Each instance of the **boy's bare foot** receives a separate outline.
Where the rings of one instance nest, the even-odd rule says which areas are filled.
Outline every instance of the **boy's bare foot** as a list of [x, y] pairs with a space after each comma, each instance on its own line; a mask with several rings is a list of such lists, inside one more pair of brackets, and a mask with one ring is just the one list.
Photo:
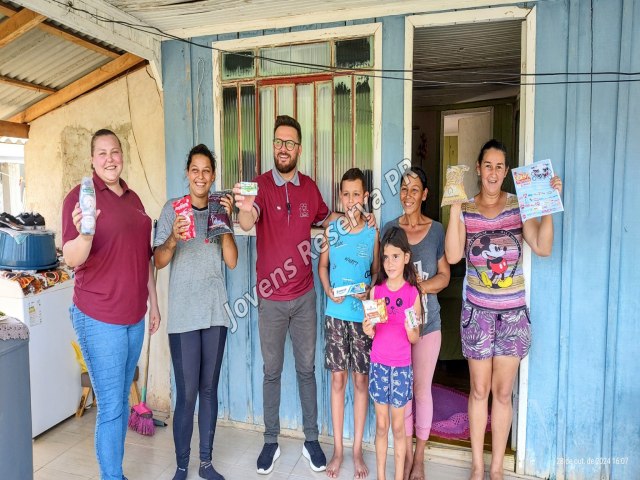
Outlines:
[[471, 471], [470, 480], [484, 480], [484, 466], [482, 467], [472, 467]]
[[369, 471], [364, 461], [362, 451], [358, 452], [354, 451], [353, 453], [354, 463], [354, 479], [364, 479], [368, 477]]
[[330, 461], [326, 467], [326, 473], [327, 477], [332, 478], [338, 478], [341, 465], [343, 460], [343, 456], [334, 452], [334, 453]]
[[503, 480], [504, 477], [502, 468], [501, 470], [491, 470], [490, 473], [490, 479], [493, 480]]
[[425, 480], [424, 462], [417, 462], [419, 463], [414, 463], [411, 469], [410, 475], [409, 478], [411, 480]]

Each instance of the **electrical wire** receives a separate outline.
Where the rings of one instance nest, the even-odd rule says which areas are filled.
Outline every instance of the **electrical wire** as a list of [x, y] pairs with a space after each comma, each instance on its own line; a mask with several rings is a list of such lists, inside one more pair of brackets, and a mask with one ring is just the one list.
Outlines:
[[[75, 6], [72, 1], [50, 0], [68, 9], [83, 13], [101, 22], [125, 26], [137, 31], [177, 41], [193, 46], [236, 56], [245, 57], [287, 66], [306, 68], [317, 72], [350, 74], [364, 77], [406, 81], [415, 84], [435, 87], [444, 86], [481, 86], [485, 85], [502, 86], [533, 86], [556, 85], [614, 83], [630, 83], [639, 82], [640, 78], [597, 79], [593, 80], [593, 76], [614, 75], [626, 77], [640, 76], [640, 72], [620, 72], [616, 71], [594, 72], [591, 68], [589, 72], [537, 72], [533, 73], [511, 72], [483, 72], [475, 70], [460, 69], [448, 70], [423, 70], [417, 69], [409, 70], [403, 69], [347, 68], [287, 60], [275, 59], [245, 52], [230, 51], [209, 45], [205, 45], [165, 32], [154, 26], [138, 24], [111, 19]], [[522, 82], [518, 80], [452, 81], [440, 81], [400, 76], [400, 77], [385, 75], [394, 73], [436, 75], [450, 75], [454, 73], [461, 73], [469, 75], [492, 75], [512, 78], [519, 77], [578, 76], [584, 75], [589, 76], [590, 80], [578, 80], [530, 81]]]

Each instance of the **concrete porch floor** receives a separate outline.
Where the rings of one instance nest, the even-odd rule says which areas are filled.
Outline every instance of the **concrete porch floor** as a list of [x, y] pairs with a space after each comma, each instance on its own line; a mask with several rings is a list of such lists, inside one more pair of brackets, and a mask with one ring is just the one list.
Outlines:
[[[307, 461], [301, 454], [302, 440], [280, 436], [281, 457], [275, 463], [274, 471], [269, 476], [257, 475], [256, 470], [256, 460], [264, 442], [261, 433], [218, 424], [214, 445], [213, 460], [214, 467], [229, 480], [259, 479], [264, 480], [280, 480], [327, 479], [325, 472], [316, 473], [311, 470]], [[36, 438], [33, 443], [35, 480], [76, 480], [99, 479], [99, 472], [94, 451], [94, 437], [95, 409], [88, 409], [82, 418], [70, 418]], [[147, 438], [129, 430], [126, 440], [124, 471], [129, 480], [171, 480], [175, 471], [172, 429], [170, 425], [166, 427], [157, 427], [155, 435]], [[468, 480], [469, 470], [466, 466], [455, 466], [426, 461], [426, 477], [431, 480]], [[192, 451], [188, 479], [198, 479], [198, 442], [196, 425], [192, 442]], [[350, 450], [346, 449], [344, 462], [341, 469], [339, 479], [353, 479], [353, 465]], [[371, 451], [365, 451], [365, 460], [370, 470], [369, 479], [375, 479], [375, 454]], [[387, 458], [387, 479], [393, 479], [393, 458], [390, 454]], [[322, 443], [327, 459], [331, 459], [333, 444]], [[505, 472], [505, 480], [523, 479], [527, 477]]]

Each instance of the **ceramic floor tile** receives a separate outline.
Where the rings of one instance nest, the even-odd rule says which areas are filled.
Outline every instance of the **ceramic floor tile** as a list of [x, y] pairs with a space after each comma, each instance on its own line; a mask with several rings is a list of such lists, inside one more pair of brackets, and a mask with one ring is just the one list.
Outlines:
[[74, 474], [67, 472], [58, 470], [51, 468], [45, 467], [35, 472], [34, 476], [34, 480], [89, 480], [93, 477]]
[[[318, 480], [327, 478], [325, 472], [316, 473], [310, 469], [308, 461], [301, 455], [303, 440], [298, 438], [279, 437], [281, 456], [276, 463], [273, 471], [269, 476], [258, 475], [256, 471], [256, 461], [263, 445], [263, 436], [261, 432], [250, 431], [230, 426], [219, 425], [216, 432], [213, 454], [214, 467], [228, 480]], [[35, 439], [33, 443], [35, 480], [99, 480], [99, 472], [95, 457], [94, 442], [95, 410], [91, 409], [80, 419], [71, 418]], [[172, 430], [170, 425], [166, 427], [157, 427], [154, 436], [144, 436], [128, 430], [123, 465], [125, 473], [130, 480], [171, 480], [176, 470]], [[442, 480], [457, 480], [468, 476], [469, 468], [450, 466], [428, 462], [426, 468], [427, 478]], [[198, 448], [198, 431], [196, 422], [191, 444], [192, 449], [189, 467], [188, 480], [198, 480], [199, 455]], [[352, 479], [354, 468], [351, 448], [346, 447], [339, 479]], [[373, 451], [365, 450], [364, 457], [370, 471], [368, 479], [375, 479], [375, 455]], [[386, 469], [387, 478], [393, 479], [393, 455], [388, 455]], [[333, 444], [320, 443], [329, 461], [333, 453]], [[505, 480], [516, 480], [523, 477], [505, 474]]]
[[63, 443], [72, 446], [87, 438], [93, 438], [93, 430], [84, 432], [72, 431], [64, 429], [56, 429], [54, 428], [37, 437], [34, 441], [34, 443], [54, 442]]
[[83, 475], [89, 477], [95, 476], [99, 471], [93, 451], [84, 452], [77, 448], [73, 448], [68, 450], [49, 463], [47, 466], [51, 468], [72, 474]]
[[33, 441], [33, 455], [34, 471], [36, 471], [42, 467], [43, 467], [59, 456], [63, 453], [71, 448], [69, 444], [52, 440]]

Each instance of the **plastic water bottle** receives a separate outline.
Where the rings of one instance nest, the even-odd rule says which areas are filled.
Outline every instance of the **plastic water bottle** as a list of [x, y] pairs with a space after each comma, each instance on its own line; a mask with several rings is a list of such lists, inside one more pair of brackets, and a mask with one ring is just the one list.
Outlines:
[[83, 177], [80, 184], [79, 200], [79, 204], [82, 212], [82, 216], [80, 226], [80, 233], [84, 235], [95, 235], [96, 217], [96, 201], [95, 190], [92, 178], [90, 177]]

